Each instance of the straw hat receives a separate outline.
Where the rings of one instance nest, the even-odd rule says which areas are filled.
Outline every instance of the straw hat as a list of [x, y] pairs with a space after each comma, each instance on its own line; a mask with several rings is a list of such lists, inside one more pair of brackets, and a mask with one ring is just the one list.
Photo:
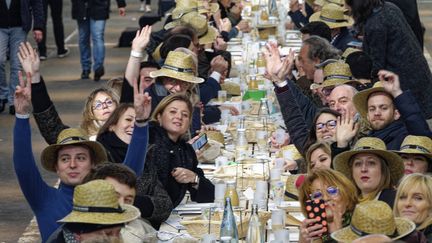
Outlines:
[[352, 157], [357, 154], [362, 153], [369, 153], [377, 155], [385, 160], [390, 172], [391, 181], [392, 185], [396, 185], [399, 180], [404, 174], [404, 165], [402, 159], [396, 153], [386, 150], [386, 145], [381, 139], [372, 137], [363, 137], [357, 141], [352, 150], [344, 152], [336, 156], [333, 161], [334, 169], [342, 173], [348, 177], [348, 178], [352, 178], [352, 170], [349, 163]]
[[424, 136], [418, 136], [408, 135], [403, 141], [401, 145], [401, 147], [399, 151], [394, 151], [395, 153], [402, 154], [414, 154], [426, 156], [427, 158], [432, 159], [432, 139], [428, 137]]
[[357, 205], [352, 216], [350, 225], [331, 234], [332, 238], [339, 242], [350, 242], [365, 235], [374, 234], [383, 234], [389, 237], [393, 240], [397, 240], [406, 236], [415, 230], [415, 224], [408, 219], [404, 218], [394, 217], [392, 209], [384, 202], [376, 200], [372, 200]]
[[191, 83], [201, 83], [205, 81], [202, 78], [196, 77], [193, 71], [195, 67], [194, 61], [191, 55], [183, 52], [177, 51], [170, 51], [168, 55], [163, 66], [158, 70], [150, 72], [150, 76], [153, 78], [160, 77], [169, 77]]
[[356, 48], [348, 47], [343, 53], [341, 57], [344, 61], [350, 54], [357, 52], [361, 52], [361, 50]]
[[321, 6], [323, 6], [327, 4], [332, 3], [337, 5], [341, 7], [344, 7], [344, 0], [315, 0], [314, 3], [315, 4]]
[[172, 16], [173, 20], [175, 20], [179, 19], [185, 14], [192, 12], [196, 12], [200, 14], [213, 13], [211, 14], [216, 13], [219, 9], [219, 5], [216, 3], [208, 3], [208, 8], [206, 8], [204, 1], [206, 0], [177, 0], [176, 2], [176, 6], [172, 12]]
[[89, 147], [94, 153], [94, 157], [92, 162], [94, 166], [95, 165], [102, 162], [107, 161], [107, 155], [105, 150], [103, 146], [99, 142], [93, 141], [89, 141], [87, 136], [83, 132], [81, 129], [73, 128], [69, 128], [61, 131], [57, 138], [56, 144], [50, 145], [43, 150], [41, 154], [41, 161], [42, 165], [45, 169], [49, 171], [56, 172], [57, 154], [58, 150], [65, 146], [72, 145], [85, 145]]
[[[368, 108], [368, 101], [369, 97], [372, 93], [379, 92], [383, 92], [387, 93], [383, 87], [381, 81], [374, 83], [373, 87], [362, 91], [354, 95], [353, 100], [353, 102], [357, 110], [363, 118], [367, 118]], [[391, 94], [388, 95], [392, 96]]]
[[337, 62], [330, 63], [326, 65], [323, 69], [323, 72], [324, 80], [322, 84], [317, 86], [317, 88], [322, 88], [332, 86], [353, 82], [358, 82], [353, 78], [350, 67], [347, 63], [341, 61], [337, 61]]
[[325, 23], [332, 29], [336, 28], [352, 26], [354, 22], [354, 20], [349, 16], [344, 14], [345, 11], [346, 10], [338, 5], [331, 3], [328, 4], [324, 5], [321, 11], [315, 13], [309, 18], [309, 22], [316, 21], [320, 21]]
[[218, 35], [218, 31], [213, 27], [209, 25], [206, 17], [196, 12], [192, 12], [184, 14], [183, 14], [180, 19], [172, 21], [164, 26], [165, 29], [169, 29], [174, 27], [177, 26], [187, 24], [191, 26], [197, 33], [199, 40], [199, 44], [203, 45], [213, 43], [215, 39], [216, 39]]
[[131, 205], [119, 205], [118, 200], [118, 196], [113, 186], [108, 182], [104, 180], [94, 180], [87, 183], [77, 186], [74, 191], [73, 202], [73, 209], [67, 216], [57, 222], [70, 223], [81, 223], [94, 224], [111, 225], [129, 222], [140, 217], [140, 211], [135, 207]]

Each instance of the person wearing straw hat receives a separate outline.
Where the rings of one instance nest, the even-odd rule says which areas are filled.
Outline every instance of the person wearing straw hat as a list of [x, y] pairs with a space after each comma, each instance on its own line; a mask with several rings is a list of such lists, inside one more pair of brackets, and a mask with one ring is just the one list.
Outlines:
[[400, 150], [395, 152], [400, 155], [404, 163], [405, 167], [404, 174], [420, 173], [424, 174], [432, 172], [432, 140], [430, 137], [420, 136], [416, 136], [408, 135], [404, 140], [401, 145]]
[[345, 8], [333, 3], [328, 3], [323, 6], [321, 11], [314, 13], [309, 19], [310, 22], [315, 21], [319, 21], [323, 22], [329, 26], [331, 30], [332, 39], [330, 43], [335, 47], [343, 51], [349, 47], [348, 44], [349, 43], [357, 40], [352, 36], [347, 27], [353, 26], [354, 20], [349, 16], [344, 14]]
[[414, 135], [431, 137], [432, 133], [429, 128], [427, 123], [423, 116], [420, 108], [411, 92], [407, 91], [402, 92], [398, 75], [386, 70], [382, 70], [378, 73], [380, 82], [376, 82], [372, 88], [362, 91], [355, 95], [353, 100], [355, 106], [362, 117], [367, 119], [372, 129], [368, 136], [380, 138], [385, 142], [387, 149], [394, 150], [398, 150], [404, 139], [407, 135]]
[[[32, 153], [31, 134], [29, 119], [29, 115], [31, 108], [31, 76], [28, 72], [26, 84], [23, 80], [20, 73], [20, 84], [17, 88], [15, 103], [17, 109], [14, 133], [14, 167], [22, 191], [36, 217], [43, 242], [59, 226], [56, 221], [69, 213], [72, 208], [72, 197], [75, 186], [81, 184], [84, 177], [90, 172], [91, 168], [97, 164], [107, 161], [106, 151], [100, 143], [89, 140], [82, 130], [74, 128], [63, 129], [58, 136], [57, 142], [45, 148], [41, 155], [41, 164], [46, 170], [57, 173], [60, 180], [59, 188], [53, 188], [44, 182], [38, 169]], [[148, 127], [146, 122], [137, 122], [130, 147], [124, 163], [139, 174], [143, 171], [147, 142], [147, 135]], [[136, 104], [139, 108], [137, 119], [145, 119], [149, 116], [151, 104], [148, 96], [141, 92], [136, 95]]]
[[354, 181], [358, 190], [360, 201], [380, 200], [386, 202], [391, 207], [393, 207], [395, 196], [395, 191], [392, 187], [396, 186], [399, 180], [403, 175], [404, 167], [402, 159], [395, 153], [387, 150], [383, 141], [377, 138], [369, 137], [363, 137], [353, 146], [352, 150], [341, 153], [336, 156], [333, 161], [334, 169], [342, 173], [346, 176]]
[[63, 242], [68, 243], [74, 243], [98, 239], [102, 236], [109, 236], [109, 240], [122, 240], [120, 233], [125, 224], [134, 220], [140, 217], [140, 213], [138, 209], [132, 205], [119, 203], [118, 196], [113, 185], [107, 181], [103, 180], [94, 180], [78, 186], [77, 186], [74, 193], [73, 200], [73, 206], [72, 211], [58, 222], [64, 224], [46, 241], [49, 243], [59, 243]]
[[363, 236], [374, 234], [383, 234], [389, 237], [393, 240], [403, 239], [415, 231], [415, 224], [411, 221], [404, 218], [394, 217], [391, 208], [385, 203], [378, 201], [368, 201], [357, 205], [352, 216], [350, 225], [331, 234], [331, 237], [338, 242], [351, 242]]
[[416, 229], [424, 234], [429, 242], [432, 242], [432, 176], [425, 174], [414, 173], [416, 174], [411, 174], [404, 177], [398, 187], [396, 197], [395, 206], [393, 210], [395, 216], [410, 219], [416, 224]]

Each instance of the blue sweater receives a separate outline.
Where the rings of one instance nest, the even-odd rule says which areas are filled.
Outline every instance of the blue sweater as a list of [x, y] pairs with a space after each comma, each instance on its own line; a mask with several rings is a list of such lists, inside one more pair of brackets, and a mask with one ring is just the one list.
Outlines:
[[[14, 129], [14, 151], [13, 156], [15, 171], [22, 191], [36, 217], [42, 238], [42, 242], [45, 242], [52, 233], [61, 225], [56, 222], [68, 214], [72, 210], [73, 195], [74, 187], [60, 183], [58, 190], [50, 186], [44, 182], [38, 169], [33, 154], [31, 140], [31, 132], [29, 119], [21, 119], [17, 118]], [[135, 126], [134, 132], [128, 150], [124, 163], [139, 175], [142, 173], [147, 149], [148, 135], [148, 126], [142, 127]]]

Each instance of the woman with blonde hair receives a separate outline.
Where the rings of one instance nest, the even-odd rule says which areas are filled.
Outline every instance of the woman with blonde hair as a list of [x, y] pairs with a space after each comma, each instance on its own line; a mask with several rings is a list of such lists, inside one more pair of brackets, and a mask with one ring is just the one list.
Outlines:
[[399, 217], [408, 218], [416, 224], [416, 229], [424, 234], [429, 242], [432, 242], [432, 177], [426, 174], [414, 173], [404, 177], [398, 187], [394, 208], [394, 216]]
[[188, 143], [186, 138], [192, 119], [193, 107], [189, 97], [182, 93], [178, 93], [169, 95], [162, 99], [154, 110], [150, 121], [149, 138], [150, 147], [147, 153], [144, 173], [151, 174], [156, 174], [170, 197], [175, 208], [183, 199], [187, 191], [189, 191], [192, 201], [201, 202], [214, 202], [214, 185], [204, 175], [203, 171], [197, 167], [198, 163], [196, 154], [192, 146]]
[[[329, 234], [350, 224], [352, 213], [358, 201], [357, 197], [356, 188], [354, 184], [340, 172], [329, 169], [319, 169], [313, 171], [305, 177], [303, 184], [299, 187], [299, 200], [301, 204], [302, 213], [308, 218], [302, 221], [300, 228], [300, 238], [299, 242], [309, 242], [314, 239], [320, 238], [324, 242], [331, 241]], [[321, 221], [314, 218], [308, 217], [307, 200], [323, 199], [325, 205], [326, 221], [329, 224], [323, 223], [318, 223]]]

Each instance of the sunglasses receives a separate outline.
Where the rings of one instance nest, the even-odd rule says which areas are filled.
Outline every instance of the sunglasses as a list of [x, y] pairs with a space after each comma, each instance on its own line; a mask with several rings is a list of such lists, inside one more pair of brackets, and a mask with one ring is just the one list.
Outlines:
[[334, 129], [337, 125], [337, 121], [335, 120], [330, 120], [325, 123], [317, 123], [316, 126], [316, 131], [321, 130], [325, 127], [327, 127], [327, 129]]
[[93, 110], [99, 110], [103, 109], [104, 105], [107, 107], [111, 107], [114, 103], [115, 102], [111, 99], [108, 99], [103, 102], [99, 101], [96, 101], [93, 107], [92, 106]]
[[[339, 190], [338, 188], [333, 186], [329, 186], [326, 190], [329, 196], [333, 198], [339, 195]], [[311, 194], [310, 195], [311, 200], [320, 199], [324, 198], [323, 197], [323, 194], [320, 190], [316, 191]]]

